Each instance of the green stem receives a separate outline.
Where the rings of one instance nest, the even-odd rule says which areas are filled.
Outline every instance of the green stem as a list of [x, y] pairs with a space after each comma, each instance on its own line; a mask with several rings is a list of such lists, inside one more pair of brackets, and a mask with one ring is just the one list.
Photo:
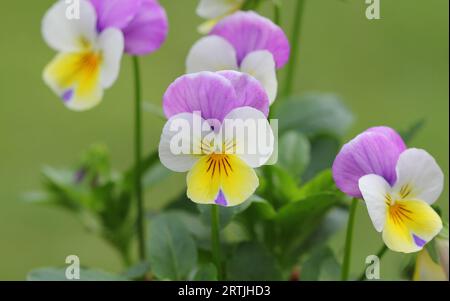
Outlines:
[[297, 0], [297, 4], [294, 13], [294, 18], [293, 22], [292, 35], [290, 40], [291, 48], [291, 57], [289, 63], [287, 67], [287, 71], [285, 84], [283, 92], [283, 96], [287, 96], [291, 94], [297, 61], [298, 54], [299, 40], [299, 36], [301, 32], [302, 19], [304, 7], [305, 0]]
[[[383, 245], [379, 250], [376, 255], [379, 259], [380, 261], [382, 258], [385, 254], [388, 249], [386, 245], [384, 243]], [[366, 274], [364, 270], [357, 279], [359, 281], [364, 281], [366, 278]]]
[[344, 258], [342, 266], [341, 275], [341, 279], [342, 281], [346, 281], [348, 280], [350, 268], [351, 252], [353, 233], [354, 224], [357, 206], [359, 201], [357, 198], [354, 198], [351, 205], [349, 218], [348, 219], [346, 238], [345, 245]]
[[134, 147], [135, 163], [135, 174], [134, 178], [135, 194], [137, 209], [137, 225], [138, 247], [139, 257], [141, 261], [144, 261], [146, 257], [145, 246], [144, 213], [142, 191], [141, 168], [142, 161], [141, 163], [142, 143], [142, 104], [141, 79], [138, 56], [132, 56], [134, 74], [135, 92], [135, 123], [134, 127], [135, 131]]
[[221, 261], [220, 248], [220, 243], [219, 210], [219, 206], [217, 205], [211, 205], [211, 235], [212, 251], [213, 259], [215, 263], [217, 269], [218, 275], [218, 280], [223, 280], [224, 278]]
[[274, 16], [273, 15], [274, 22], [275, 24], [279, 26], [281, 25], [281, 11], [279, 2], [277, 0], [273, 0], [273, 6], [274, 12], [273, 10]]

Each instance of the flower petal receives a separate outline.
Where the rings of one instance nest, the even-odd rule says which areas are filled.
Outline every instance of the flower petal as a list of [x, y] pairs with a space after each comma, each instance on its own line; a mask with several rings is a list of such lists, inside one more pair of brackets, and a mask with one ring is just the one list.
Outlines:
[[61, 97], [67, 107], [73, 110], [80, 111], [86, 110], [91, 108], [98, 104], [101, 100], [103, 95], [103, 90], [100, 83], [100, 72], [101, 56], [97, 53], [88, 51], [79, 53], [59, 54], [55, 58], [45, 69], [43, 74], [44, 80], [57, 95]]
[[366, 132], [370, 132], [379, 133], [384, 135], [392, 142], [396, 145], [399, 151], [399, 152], [403, 152], [407, 147], [401, 136], [393, 129], [389, 127], [383, 126], [376, 126], [378, 127], [373, 127], [366, 130]]
[[438, 198], [442, 192], [444, 184], [444, 176], [442, 171], [432, 156], [424, 150], [412, 148], [402, 153], [399, 158], [396, 169], [397, 175], [397, 181], [395, 185], [395, 190], [405, 199], [417, 199], [422, 200], [430, 204], [434, 203]]
[[237, 95], [230, 81], [218, 74], [211, 72], [199, 72], [201, 73], [188, 74], [180, 77], [171, 84], [164, 95], [163, 103], [163, 107], [165, 114], [168, 118], [179, 113], [186, 112], [191, 112], [200, 111], [203, 119], [215, 119], [222, 121], [223, 117], [235, 107], [237, 102]]
[[342, 147], [335, 160], [332, 167], [333, 173], [333, 177], [340, 190], [349, 195], [355, 197], [360, 197], [362, 196], [358, 186], [359, 179], [365, 175], [370, 174], [375, 174], [381, 176], [391, 185], [395, 184], [396, 178], [395, 167], [401, 152], [398, 146], [385, 135], [381, 133], [368, 131], [359, 135]]
[[126, 27], [139, 11], [141, 7], [143, 0], [89, 0], [95, 8], [98, 18], [97, 24], [97, 28], [100, 32], [109, 27], [113, 27], [118, 29], [122, 29]]
[[268, 161], [272, 154], [274, 149], [274, 135], [272, 129], [265, 116], [261, 111], [251, 107], [241, 107], [233, 110], [225, 117], [219, 135], [219, 147], [221, 147], [223, 153], [230, 154], [235, 154], [247, 164], [251, 167], [258, 167], [263, 165]]
[[157, 0], [144, 0], [138, 13], [130, 23], [122, 30], [125, 37], [125, 50], [128, 54], [135, 55], [146, 55], [159, 49], [166, 39], [168, 32], [168, 22], [166, 13], [164, 9]]
[[200, 39], [191, 48], [186, 61], [187, 73], [191, 73], [203, 71], [237, 70], [238, 70], [236, 53], [232, 45], [222, 38], [217, 36], [208, 36]]
[[248, 54], [244, 59], [241, 64], [241, 71], [251, 75], [257, 79], [262, 85], [265, 89], [270, 101], [270, 104], [272, 104], [276, 98], [278, 86], [276, 70], [275, 62], [271, 53], [265, 50], [255, 51]]
[[245, 0], [200, 0], [196, 10], [197, 15], [203, 18], [208, 19], [212, 19], [220, 17], [233, 12], [237, 10], [241, 7]]
[[[202, 153], [202, 143], [205, 143], [207, 137], [215, 138], [210, 134], [214, 135], [209, 126], [202, 118], [196, 114], [188, 113], [180, 113], [170, 118], [166, 123], [163, 129], [159, 146], [159, 156], [162, 164], [169, 169], [178, 172], [185, 172], [191, 169], [194, 164], [198, 161]], [[205, 122], [207, 126], [205, 128]]]
[[258, 178], [254, 170], [250, 167], [242, 160], [237, 156], [230, 155], [232, 156], [227, 156], [229, 166], [228, 173], [223, 172], [221, 175], [221, 187], [228, 207], [229, 206], [234, 206], [238, 205], [242, 203], [250, 197], [255, 191], [259, 184]]
[[276, 25], [270, 20], [261, 16], [254, 12], [237, 12], [232, 15], [224, 18], [214, 27], [210, 34], [220, 36], [224, 38], [232, 44], [236, 50], [239, 64], [251, 52], [258, 50], [266, 50], [272, 53], [278, 69], [282, 67], [288, 62], [290, 51], [289, 41], [281, 28]]
[[448, 281], [448, 280], [441, 265], [434, 262], [426, 249], [424, 249], [418, 253], [416, 260], [415, 268], [413, 278], [414, 281]]
[[75, 18], [71, 19], [66, 15], [70, 12], [68, 5], [63, 1], [57, 1], [46, 13], [43, 19], [42, 26], [42, 32], [44, 39], [48, 45], [56, 51], [69, 52], [74, 52], [90, 48], [94, 43], [97, 35], [96, 28], [96, 13], [92, 5], [86, 0], [80, 0], [80, 19]]
[[400, 201], [396, 201], [394, 206], [390, 206], [386, 219], [386, 223], [383, 232], [383, 239], [386, 244], [391, 250], [399, 252], [408, 253], [415, 252], [421, 250], [425, 244], [435, 237], [439, 233], [442, 228], [442, 222], [438, 214], [425, 202], [416, 200], [404, 200]]
[[267, 94], [264, 89], [260, 82], [251, 76], [247, 74], [234, 71], [229, 70], [225, 71], [220, 71], [216, 73], [224, 77], [230, 81], [233, 86], [235, 91], [237, 95], [237, 101], [234, 107], [241, 107], [245, 106], [254, 108], [260, 111], [267, 117], [269, 112], [269, 100]]
[[385, 179], [377, 175], [371, 174], [362, 177], [359, 181], [359, 187], [365, 202], [370, 217], [375, 228], [378, 232], [382, 231], [385, 224], [386, 214], [388, 206], [386, 202], [386, 197], [390, 192], [391, 188], [389, 184], [385, 180]]
[[101, 83], [104, 88], [109, 88], [116, 80], [118, 76], [120, 68], [120, 65], [124, 47], [124, 41], [122, 33], [118, 30], [114, 28], [108, 28], [100, 34], [98, 43], [102, 53], [101, 78]]
[[187, 195], [189, 199], [196, 203], [205, 204], [213, 204], [218, 196], [220, 187], [221, 177], [217, 166], [213, 169], [211, 158], [208, 156], [202, 156], [197, 162], [189, 172], [187, 176]]

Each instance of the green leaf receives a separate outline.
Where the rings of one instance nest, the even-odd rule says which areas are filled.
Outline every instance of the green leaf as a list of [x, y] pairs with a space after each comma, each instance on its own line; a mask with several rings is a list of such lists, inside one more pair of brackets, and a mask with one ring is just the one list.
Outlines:
[[426, 122], [425, 119], [420, 119], [414, 123], [406, 130], [401, 132], [400, 134], [405, 142], [405, 143], [409, 144], [412, 140], [417, 134], [424, 126]]
[[306, 136], [298, 132], [293, 131], [289, 131], [282, 135], [279, 141], [278, 150], [278, 160], [277, 164], [290, 173], [293, 177], [297, 178], [301, 175], [308, 165], [310, 160], [310, 145], [309, 141]]
[[284, 204], [294, 199], [298, 192], [298, 187], [297, 180], [288, 172], [279, 166], [275, 165], [271, 165], [269, 166], [264, 166], [264, 173], [267, 179], [268, 183], [265, 193], [264, 197], [276, 203], [276, 205]]
[[274, 256], [264, 247], [256, 243], [247, 242], [238, 245], [227, 265], [227, 271], [228, 279], [242, 281], [258, 281], [281, 280], [281, 272]]
[[317, 175], [318, 173], [331, 167], [336, 156], [340, 148], [340, 141], [336, 138], [332, 136], [328, 135], [319, 135], [312, 139], [311, 144], [311, 158], [310, 163], [303, 175], [303, 180], [307, 181]]
[[185, 280], [189, 274], [197, 264], [197, 251], [194, 240], [191, 235], [181, 222], [177, 219], [175, 215], [169, 214], [161, 214], [154, 219], [150, 224], [148, 244], [148, 255], [149, 261], [152, 267], [152, 271], [157, 278], [161, 280]]
[[[49, 267], [45, 268], [41, 268], [31, 271], [27, 276], [27, 281], [77, 281], [78, 279], [71, 280], [67, 279], [65, 274], [66, 268], [58, 268]], [[103, 271], [97, 270], [92, 269], [80, 268], [80, 281], [119, 281], [128, 280], [125, 277], [108, 273]]]
[[123, 273], [123, 277], [127, 278], [128, 279], [140, 279], [144, 277], [150, 270], [150, 265], [148, 262], [142, 261], [130, 267]]
[[439, 253], [437, 249], [436, 243], [435, 239], [433, 239], [425, 245], [425, 247], [433, 261], [437, 263], [439, 263], [440, 262]]
[[305, 134], [310, 137], [320, 134], [328, 134], [340, 137], [346, 133], [353, 121], [353, 117], [351, 113], [337, 96], [330, 94], [315, 94], [311, 93], [298, 97], [291, 97], [282, 102], [275, 108], [274, 117], [279, 119], [279, 132], [282, 133], [290, 130], [294, 130]]
[[218, 275], [216, 267], [211, 263], [207, 263], [209, 264], [201, 265], [195, 273], [193, 281], [217, 281], [218, 279]]
[[331, 169], [328, 169], [323, 171], [318, 174], [312, 179], [303, 185], [298, 191], [296, 195], [296, 199], [303, 199], [311, 195], [323, 192], [338, 192], [334, 182]]
[[318, 281], [320, 280], [325, 281], [339, 280], [340, 272], [341, 267], [336, 258], [333, 252], [330, 248], [326, 247], [322, 247], [318, 249], [313, 251], [307, 260], [302, 264], [301, 269], [301, 281]]
[[275, 234], [270, 237], [272, 244], [281, 248], [284, 257], [282, 261], [286, 264], [290, 264], [294, 263], [303, 250], [299, 249], [310, 237], [313, 232], [317, 229], [322, 222], [324, 218], [331, 208], [340, 202], [340, 198], [337, 194], [325, 192], [309, 196], [307, 198], [287, 204], [279, 210], [274, 220], [276, 228]]

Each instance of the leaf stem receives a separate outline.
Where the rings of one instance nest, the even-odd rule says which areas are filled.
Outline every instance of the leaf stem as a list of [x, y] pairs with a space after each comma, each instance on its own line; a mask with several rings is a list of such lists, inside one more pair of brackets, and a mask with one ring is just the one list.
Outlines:
[[219, 210], [219, 206], [217, 205], [211, 205], [211, 235], [212, 251], [213, 259], [215, 263], [217, 269], [218, 275], [218, 280], [223, 280], [224, 278], [221, 261], [220, 248], [220, 241]]
[[[376, 255], [379, 259], [380, 261], [388, 249], [386, 245], [384, 243], [383, 245], [379, 250]], [[364, 270], [357, 279], [359, 281], [364, 281], [366, 277], [366, 274]]]
[[358, 200], [357, 198], [353, 198], [352, 203], [350, 209], [350, 214], [348, 220], [346, 237], [345, 246], [344, 256], [341, 273], [341, 280], [343, 281], [347, 281], [349, 276], [350, 267], [351, 253], [353, 233], [354, 224], [357, 206], [358, 204]]
[[280, 4], [277, 0], [273, 0], [273, 19], [275, 24], [279, 26], [280, 26], [281, 22], [281, 13]]
[[301, 32], [302, 19], [303, 15], [305, 0], [297, 0], [296, 9], [295, 7], [293, 25], [291, 34], [292, 34], [290, 41], [291, 47], [291, 57], [289, 63], [287, 67], [287, 71], [285, 84], [283, 92], [283, 96], [287, 96], [291, 94], [297, 61], [299, 43], [298, 39]]
[[135, 101], [135, 120], [134, 129], [135, 133], [134, 142], [135, 170], [134, 182], [137, 211], [137, 225], [138, 247], [139, 257], [141, 261], [144, 261], [146, 257], [145, 246], [144, 214], [142, 190], [141, 168], [142, 146], [142, 104], [141, 77], [139, 64], [139, 60], [137, 56], [132, 57], [134, 75]]

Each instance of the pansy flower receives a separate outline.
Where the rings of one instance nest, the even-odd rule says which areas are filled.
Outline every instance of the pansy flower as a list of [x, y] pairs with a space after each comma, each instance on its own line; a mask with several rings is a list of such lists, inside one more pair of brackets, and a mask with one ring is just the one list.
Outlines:
[[199, 26], [199, 32], [205, 34], [209, 33], [210, 31], [217, 23], [219, 21], [226, 16], [231, 14], [239, 10], [244, 4], [245, 0], [200, 0], [196, 10], [197, 14], [201, 17], [208, 20]]
[[256, 78], [262, 85], [265, 89], [271, 103], [275, 100], [277, 93], [278, 86], [276, 74], [276, 70], [282, 67], [287, 63], [290, 53], [290, 48], [288, 39], [282, 29], [276, 25], [270, 20], [261, 16], [254, 12], [237, 12], [232, 15], [225, 18], [216, 25], [208, 36], [202, 38], [193, 45], [188, 55], [186, 63], [188, 73], [203, 71], [236, 70], [249, 74]]
[[385, 127], [378, 127], [367, 130], [342, 147], [333, 165], [333, 176], [337, 185], [343, 192], [356, 197], [362, 196], [365, 201], [369, 215], [376, 230], [381, 233], [385, 243], [391, 250], [407, 253], [419, 251], [428, 242], [438, 234], [442, 228], [442, 222], [439, 216], [430, 205], [434, 203], [442, 192], [444, 179], [443, 173], [432, 156], [423, 150], [413, 148], [407, 149], [401, 137], [392, 129]]
[[97, 18], [94, 7], [87, 0], [80, 0], [80, 15], [78, 19], [69, 19], [66, 15], [67, 6], [64, 1], [58, 1], [45, 14], [42, 25], [43, 36], [48, 45], [59, 53], [45, 69], [43, 76], [45, 81], [50, 87], [62, 100], [69, 109], [80, 111], [92, 108], [101, 101], [104, 89], [108, 88], [114, 83], [118, 76], [124, 45], [123, 35], [118, 29], [108, 28], [99, 33], [96, 26]]
[[98, 17], [97, 24], [97, 29], [100, 32], [107, 28], [113, 27], [122, 30], [125, 41], [125, 52], [132, 55], [143, 55], [151, 53], [160, 48], [166, 38], [168, 30], [168, 23], [166, 14], [164, 9], [157, 0], [89, 0], [95, 8]]
[[[273, 151], [273, 133], [267, 120], [269, 102], [266, 93], [257, 80], [245, 74], [233, 71], [224, 71], [216, 73], [206, 72], [184, 75], [171, 84], [164, 96], [164, 112], [169, 119], [163, 130], [159, 147], [159, 155], [162, 163], [168, 168], [177, 172], [188, 172], [187, 179], [187, 196], [194, 202], [204, 204], [217, 204], [225, 206], [234, 206], [243, 202], [253, 194], [259, 184], [258, 177], [253, 169], [266, 163]], [[262, 131], [255, 134], [246, 131], [243, 135], [236, 134], [232, 126], [234, 121], [239, 121], [245, 124], [252, 123], [262, 125], [257, 128]], [[265, 151], [248, 151], [256, 142], [248, 142], [262, 133], [267, 138]], [[176, 152], [173, 148], [177, 136], [188, 146], [185, 152]], [[185, 134], [176, 130], [182, 122], [192, 130]], [[201, 124], [201, 131], [195, 131], [195, 123]]]

